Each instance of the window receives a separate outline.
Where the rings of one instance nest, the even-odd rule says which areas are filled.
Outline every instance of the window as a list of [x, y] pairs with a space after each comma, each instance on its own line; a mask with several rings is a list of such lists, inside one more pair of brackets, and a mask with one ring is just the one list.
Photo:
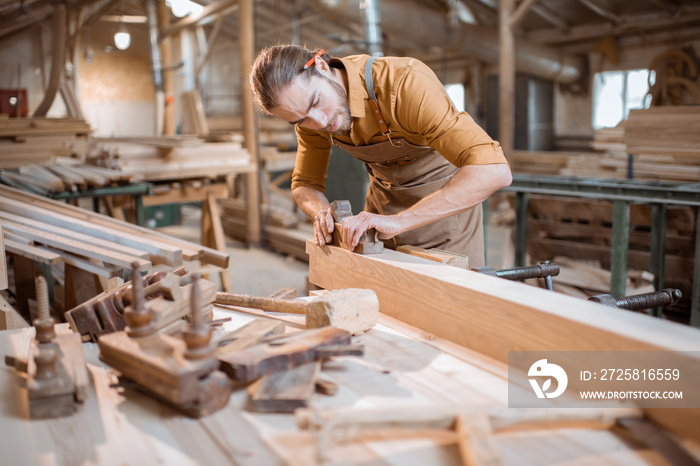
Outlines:
[[638, 70], [616, 71], [597, 73], [594, 77], [593, 102], [593, 128], [598, 129], [615, 126], [621, 121], [627, 118], [630, 109], [648, 108], [650, 101], [646, 97], [648, 90], [649, 71], [645, 69]]
[[444, 86], [450, 98], [459, 112], [465, 111], [465, 90], [463, 84], [449, 84]]

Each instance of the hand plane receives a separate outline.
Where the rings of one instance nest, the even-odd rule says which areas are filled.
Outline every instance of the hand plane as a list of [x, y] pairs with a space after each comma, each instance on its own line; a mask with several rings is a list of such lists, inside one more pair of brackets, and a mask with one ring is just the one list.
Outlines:
[[[342, 219], [353, 216], [349, 201], [345, 200], [335, 200], [330, 205], [330, 210], [335, 222], [335, 227], [332, 234], [333, 240], [333, 244], [340, 247], [348, 248], [342, 240]], [[384, 243], [378, 239], [378, 233], [374, 228], [370, 228], [362, 234], [358, 243], [353, 252], [361, 254], [369, 254], [382, 253], [384, 248]]]
[[153, 313], [143, 296], [142, 283], [138, 276], [139, 271], [133, 268], [134, 278], [133, 303], [123, 312], [127, 325], [124, 330], [99, 336], [100, 359], [120, 372], [124, 378], [136, 383], [141, 390], [178, 408], [193, 417], [205, 416], [226, 406], [231, 392], [231, 384], [227, 376], [218, 370], [219, 363], [215, 357], [215, 349], [211, 344], [211, 328], [203, 322], [199, 277], [195, 276], [191, 286], [190, 301], [191, 323], [182, 333], [182, 339], [156, 332], [156, 328], [153, 324]]

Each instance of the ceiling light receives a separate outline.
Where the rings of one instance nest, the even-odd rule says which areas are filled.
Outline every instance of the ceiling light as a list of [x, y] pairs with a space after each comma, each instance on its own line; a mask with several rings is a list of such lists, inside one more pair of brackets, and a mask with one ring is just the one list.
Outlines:
[[131, 41], [131, 36], [123, 23], [120, 23], [119, 28], [117, 32], [114, 36], [114, 42], [116, 47], [120, 50], [125, 50], [129, 48]]

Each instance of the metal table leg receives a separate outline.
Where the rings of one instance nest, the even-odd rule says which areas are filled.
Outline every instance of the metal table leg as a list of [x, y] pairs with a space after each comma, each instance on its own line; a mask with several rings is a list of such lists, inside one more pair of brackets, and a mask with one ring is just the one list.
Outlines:
[[485, 264], [488, 257], [488, 234], [489, 212], [489, 198], [488, 198], [482, 202], [482, 207], [483, 217], [482, 221], [483, 227], [484, 255]]
[[[649, 266], [650, 272], [654, 274], [654, 287], [656, 291], [662, 290], [664, 286], [665, 264], [666, 235], [667, 233], [667, 204], [652, 204], [652, 218], [651, 233], [650, 256], [650, 262]], [[659, 307], [655, 309], [657, 317], [662, 317], [663, 307]]]
[[134, 203], [135, 223], [140, 226], [145, 226], [145, 214], [143, 206], [143, 200], [141, 195], [134, 195]]
[[696, 207], [696, 225], [695, 246], [694, 263], [693, 282], [691, 304], [690, 325], [694, 327], [700, 327], [700, 227], [698, 224], [698, 219], [700, 219], [700, 207]]
[[528, 211], [529, 193], [518, 191], [516, 195], [515, 208], [516, 213], [515, 236], [515, 267], [522, 267], [526, 265], [527, 255], [527, 237], [528, 215]]
[[630, 215], [630, 211], [629, 202], [622, 200], [617, 200], [613, 202], [613, 222], [612, 233], [611, 256], [611, 287], [610, 294], [617, 298], [625, 297], [626, 292], [626, 279], [628, 258]]

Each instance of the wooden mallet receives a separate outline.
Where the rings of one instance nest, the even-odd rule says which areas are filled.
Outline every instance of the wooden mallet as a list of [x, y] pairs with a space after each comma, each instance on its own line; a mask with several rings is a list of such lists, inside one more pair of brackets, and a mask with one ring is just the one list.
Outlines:
[[343, 289], [329, 292], [306, 301], [296, 300], [287, 300], [221, 292], [217, 292], [215, 304], [219, 304], [260, 309], [267, 311], [300, 314], [305, 314], [307, 328], [316, 328], [332, 326], [346, 330], [353, 335], [361, 334], [373, 327], [378, 321], [379, 306], [378, 299], [374, 291], [366, 289]]

